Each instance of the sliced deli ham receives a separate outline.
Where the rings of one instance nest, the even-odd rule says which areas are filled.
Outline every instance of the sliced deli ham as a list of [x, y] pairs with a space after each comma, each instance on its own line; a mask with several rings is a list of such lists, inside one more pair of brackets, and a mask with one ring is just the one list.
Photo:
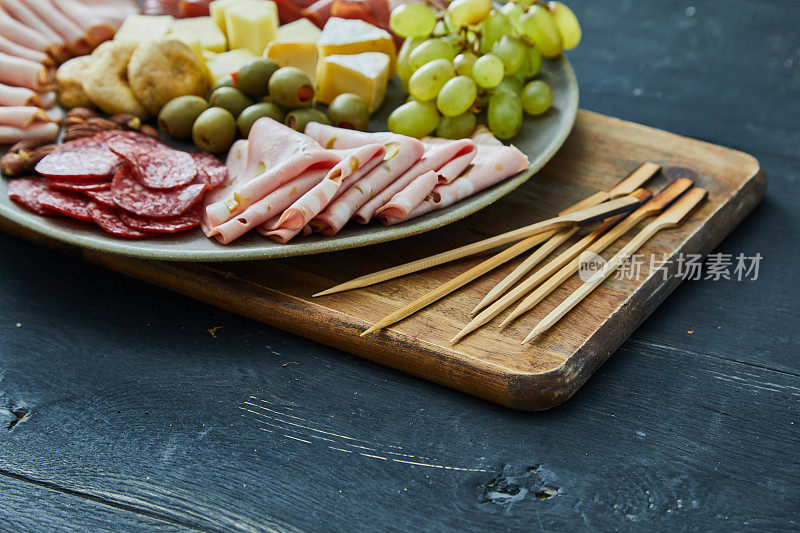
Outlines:
[[9, 85], [28, 88], [37, 91], [42, 92], [50, 89], [55, 82], [55, 73], [54, 69], [33, 61], [10, 55], [0, 52], [0, 82]]
[[40, 98], [38, 93], [33, 90], [22, 87], [11, 86], [0, 83], [0, 106], [25, 106], [36, 105], [40, 103]]
[[0, 53], [4, 53], [9, 55], [18, 57], [46, 65], [53, 65], [52, 58], [43, 52], [29, 48], [28, 48], [17, 43], [0, 34]]
[[35, 124], [40, 123], [54, 122], [43, 109], [32, 106], [6, 106], [0, 108], [0, 125], [19, 128], [23, 129], [28, 128]]
[[59, 134], [60, 128], [58, 124], [50, 122], [38, 124], [25, 128], [20, 128], [0, 125], [0, 145], [5, 144], [12, 144], [24, 140], [33, 140], [49, 142], [55, 140]]
[[14, 18], [0, 7], [0, 34], [22, 46], [42, 52], [51, 52], [59, 48], [59, 44], [58, 40], [54, 40], [26, 25]]
[[80, 0], [54, 0], [53, 2], [64, 15], [82, 29], [86, 38], [92, 46], [96, 46], [101, 43], [112, 38], [120, 24], [104, 19]]
[[19, 0], [40, 18], [66, 42], [68, 49], [76, 55], [85, 55], [91, 52], [93, 48], [92, 44], [88, 40], [83, 30], [54, 5], [50, 0]]
[[375, 216], [397, 219], [403, 219], [430, 194], [438, 183], [439, 178], [436, 171], [430, 171], [416, 178], [407, 186], [392, 198], [383, 206], [376, 211]]

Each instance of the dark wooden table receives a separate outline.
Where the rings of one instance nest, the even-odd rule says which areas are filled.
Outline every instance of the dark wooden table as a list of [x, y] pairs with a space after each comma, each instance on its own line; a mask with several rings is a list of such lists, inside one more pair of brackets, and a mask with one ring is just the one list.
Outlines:
[[473, 530], [591, 529], [796, 530], [800, 525], [800, 329], [798, 265], [800, 156], [800, 11], [795, 0], [696, 2], [572, 0], [586, 33], [580, 48], [570, 54], [581, 83], [582, 107], [747, 151], [760, 159], [771, 181], [766, 200], [717, 250], [724, 253], [764, 256], [757, 281], [687, 281], [568, 403], [544, 413], [515, 413], [3, 235], [0, 240], [0, 530], [201, 530], [205, 531], [320, 530]]

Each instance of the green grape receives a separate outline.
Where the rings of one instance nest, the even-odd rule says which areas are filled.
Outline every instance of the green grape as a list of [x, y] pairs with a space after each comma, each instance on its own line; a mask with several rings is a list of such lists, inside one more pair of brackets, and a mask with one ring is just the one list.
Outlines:
[[388, 127], [391, 132], [418, 138], [428, 135], [436, 129], [439, 123], [440, 119], [435, 103], [431, 102], [420, 102], [415, 100], [411, 100], [395, 109], [390, 115], [388, 119]]
[[513, 28], [517, 33], [521, 33], [520, 25], [519, 21], [521, 17], [524, 13], [524, 9], [520, 7], [519, 3], [511, 2], [507, 2], [499, 11], [506, 16], [510, 22]]
[[477, 96], [477, 88], [475, 83], [471, 78], [464, 76], [456, 76], [445, 83], [438, 94], [437, 101], [437, 106], [439, 110], [443, 115], [452, 117], [463, 113], [470, 109]]
[[468, 111], [460, 115], [452, 117], [445, 116], [441, 120], [436, 130], [437, 136], [449, 139], [461, 139], [469, 137], [475, 128], [476, 120], [474, 113]]
[[409, 81], [409, 93], [416, 99], [422, 101], [427, 101], [436, 98], [442, 88], [449, 80], [455, 76], [455, 71], [451, 63], [445, 59], [437, 59], [427, 63], [417, 70], [411, 77]]
[[512, 23], [506, 15], [494, 9], [489, 16], [483, 22], [481, 33], [480, 52], [483, 54], [491, 52], [494, 45], [497, 42], [505, 35], [513, 34], [514, 30]]
[[513, 92], [511, 93], [519, 94], [522, 90], [524, 83], [518, 76], [514, 75], [514, 76], [505, 77], [494, 89], [494, 91], [507, 90]]
[[426, 4], [419, 2], [412, 2], [410, 3], [402, 4], [392, 10], [390, 17], [390, 27], [396, 34], [402, 37], [424, 37], [429, 36], [436, 23], [436, 16], [431, 7]]
[[456, 27], [462, 27], [477, 24], [484, 20], [489, 14], [492, 8], [491, 0], [454, 0], [447, 6], [447, 13], [450, 20]]
[[577, 18], [572, 10], [561, 2], [552, 1], [548, 3], [548, 7], [557, 27], [563, 43], [563, 48], [567, 50], [575, 48], [580, 42], [582, 35], [581, 28]]
[[517, 73], [522, 75], [526, 79], [534, 78], [540, 71], [542, 63], [542, 55], [538, 48], [534, 46], [528, 46], [525, 62]]
[[541, 115], [551, 107], [553, 95], [552, 90], [546, 82], [539, 80], [535, 80], [527, 84], [523, 89], [521, 95], [521, 101], [525, 111], [531, 115]]
[[492, 49], [492, 53], [500, 58], [503, 63], [505, 75], [507, 76], [516, 73], [525, 62], [527, 51], [526, 45], [520, 40], [510, 36], [506, 35], [494, 44]]
[[473, 66], [473, 78], [479, 86], [486, 88], [492, 88], [498, 85], [502, 80], [504, 76], [504, 68], [502, 60], [498, 57], [492, 54], [487, 54], [477, 59]]
[[500, 139], [509, 139], [513, 137], [518, 133], [522, 123], [523, 113], [523, 107], [518, 95], [508, 91], [496, 91], [489, 100], [487, 115], [488, 119], [488, 125], [493, 134]]
[[456, 42], [450, 39], [444, 38], [434, 38], [426, 41], [416, 46], [409, 54], [409, 68], [411, 74], [424, 65], [429, 62], [438, 59], [445, 59], [451, 62], [459, 52], [459, 48]]
[[454, 60], [454, 66], [458, 75], [472, 77], [473, 73], [473, 66], [477, 58], [472, 52], [464, 52], [456, 56]]
[[538, 4], [534, 4], [520, 19], [522, 35], [537, 46], [543, 56], [550, 58], [557, 57], [562, 51], [562, 44], [561, 37], [555, 22], [548, 9]]
[[410, 69], [410, 54], [417, 46], [426, 41], [425, 37], [412, 37], [405, 39], [397, 55], [396, 64], [397, 74], [405, 88], [407, 85], [408, 81], [413, 73]]

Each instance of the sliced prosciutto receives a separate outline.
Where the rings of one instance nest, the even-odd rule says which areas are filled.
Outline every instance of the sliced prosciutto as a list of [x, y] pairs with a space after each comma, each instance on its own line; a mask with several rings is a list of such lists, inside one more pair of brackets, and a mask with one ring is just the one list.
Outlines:
[[228, 221], [242, 213], [249, 207], [308, 169], [315, 168], [323, 168], [327, 171], [341, 160], [336, 154], [323, 148], [311, 138], [269, 118], [261, 118], [252, 126], [248, 139], [247, 161], [244, 174], [238, 178], [236, 185], [231, 188], [229, 196], [207, 206], [206, 215], [207, 224], [213, 227]]
[[306, 128], [306, 133], [325, 147], [337, 149], [355, 148], [373, 143], [382, 143], [386, 148], [383, 162], [352, 186], [322, 211], [312, 222], [312, 228], [326, 235], [334, 235], [352, 218], [353, 214], [376, 194], [378, 194], [419, 160], [426, 149], [420, 140], [388, 132], [368, 133], [334, 127], [312, 122]]

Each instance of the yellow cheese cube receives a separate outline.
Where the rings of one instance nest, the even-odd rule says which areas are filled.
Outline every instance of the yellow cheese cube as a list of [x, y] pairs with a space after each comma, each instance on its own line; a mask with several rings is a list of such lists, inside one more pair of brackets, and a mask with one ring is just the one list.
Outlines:
[[227, 39], [211, 17], [195, 17], [176, 20], [173, 24], [171, 29], [170, 36], [183, 41], [192, 46], [190, 43], [199, 42], [201, 49], [219, 53], [227, 51]]
[[224, 53], [216, 54], [207, 51], [202, 54], [211, 77], [214, 82], [239, 70], [245, 64], [257, 58], [257, 56], [247, 49], [236, 49]]
[[276, 4], [270, 0], [244, 0], [225, 7], [225, 21], [230, 49], [243, 48], [248, 49], [256, 55], [261, 56], [270, 42], [275, 39], [279, 22]]
[[316, 43], [321, 31], [307, 19], [304, 18], [279, 27], [277, 32], [276, 39], [269, 44], [264, 54], [267, 58], [272, 59], [282, 67], [287, 66], [293, 66], [301, 69], [314, 81], [316, 77], [317, 55], [317, 48]]
[[368, 52], [381, 52], [387, 55], [390, 60], [389, 77], [394, 76], [395, 68], [396, 51], [394, 41], [389, 33], [362, 20], [331, 17], [325, 25], [317, 42], [320, 57], [325, 57], [331, 55], [347, 55]]
[[125, 20], [115, 35], [115, 40], [141, 43], [140, 42], [163, 39], [169, 32], [173, 24], [174, 20], [172, 16], [166, 15], [153, 16], [143, 15], [130, 15]]
[[222, 33], [227, 36], [227, 33], [225, 19], [225, 11], [227, 7], [244, 0], [214, 0], [210, 2], [209, 7], [210, 15]]
[[388, 55], [378, 52], [367, 52], [353, 55], [331, 55], [321, 58], [317, 75], [318, 83], [317, 100], [328, 105], [336, 96], [345, 93], [353, 93], [362, 97], [372, 113], [379, 108], [385, 97], [389, 74], [390, 59]]

